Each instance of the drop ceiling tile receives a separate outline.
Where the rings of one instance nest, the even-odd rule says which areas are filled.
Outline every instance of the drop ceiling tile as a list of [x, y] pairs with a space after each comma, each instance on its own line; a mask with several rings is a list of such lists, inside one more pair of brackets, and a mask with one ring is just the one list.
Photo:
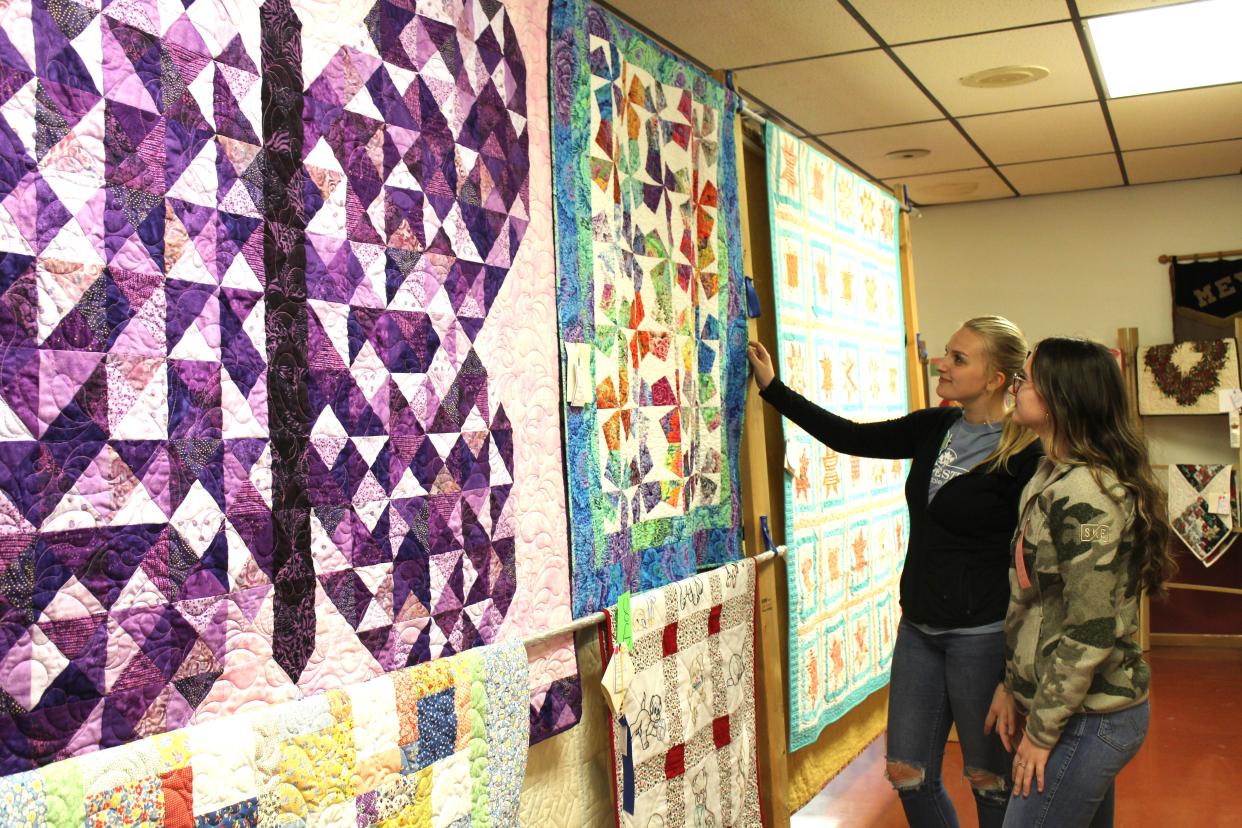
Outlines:
[[765, 0], [761, 2], [721, 2], [713, 0], [613, 0], [612, 6], [696, 59], [715, 69], [752, 65], [875, 47], [875, 41], [838, 3], [821, 0]]
[[1123, 181], [1114, 153], [1100, 155], [1002, 166], [1000, 170], [1023, 195], [1095, 189], [1121, 185]]
[[[927, 123], [907, 125], [821, 136], [824, 142], [875, 177], [884, 178], [915, 175], [983, 166], [987, 163], [969, 144], [948, 120]], [[911, 148], [925, 149], [931, 151], [926, 157], [910, 159], [893, 159], [886, 157], [889, 152]]]
[[959, 122], [994, 163], [1003, 164], [1112, 152], [1113, 147], [1099, 102], [1092, 102], [962, 118]]
[[1237, 138], [1242, 137], [1242, 83], [1223, 86], [1178, 91], [1110, 100], [1108, 104], [1122, 151]]
[[921, 0], [915, 3], [910, 2], [896, 3], [891, 0], [852, 0], [854, 6], [889, 44], [945, 37], [1044, 22], [1070, 19], [1064, 0], [976, 0], [970, 3], [959, 0]]
[[1136, 184], [1163, 181], [1239, 174], [1242, 170], [1242, 139], [1201, 144], [1124, 152], [1123, 156], [1131, 182]]
[[882, 51], [867, 52], [803, 61], [740, 71], [735, 81], [745, 94], [749, 93], [810, 133], [824, 133], [923, 121], [943, 117], [936, 108]]
[[902, 184], [908, 185], [910, 198], [919, 205], [929, 205], [1012, 197], [1013, 193], [990, 168], [985, 167], [977, 169], [920, 176], [889, 179], [884, 182], [900, 195]]
[[1188, 0], [1079, 0], [1078, 7], [1080, 15], [1084, 17], [1123, 12], [1169, 5], [1177, 5]]
[[[1090, 100], [1095, 97], [1095, 90], [1073, 23], [1058, 23], [1049, 25], [894, 48], [897, 55], [954, 116], [981, 114]], [[1050, 76], [1032, 83], [999, 89], [981, 89], [963, 86], [958, 79], [979, 71], [997, 67], [1029, 64], [1050, 69]]]

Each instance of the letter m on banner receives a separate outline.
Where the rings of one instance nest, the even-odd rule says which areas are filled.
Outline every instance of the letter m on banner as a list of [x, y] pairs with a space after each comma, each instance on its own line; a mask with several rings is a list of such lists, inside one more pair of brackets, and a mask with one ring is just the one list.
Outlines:
[[1226, 335], [1222, 329], [1232, 328], [1232, 320], [1242, 315], [1242, 259], [1219, 259], [1212, 261], [1198, 261], [1182, 262], [1174, 258], [1170, 268], [1170, 280], [1173, 298], [1173, 325], [1175, 341], [1217, 338]]

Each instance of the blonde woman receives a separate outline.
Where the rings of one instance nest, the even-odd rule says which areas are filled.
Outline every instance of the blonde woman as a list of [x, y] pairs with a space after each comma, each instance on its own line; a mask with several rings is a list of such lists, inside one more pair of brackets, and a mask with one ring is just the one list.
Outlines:
[[[985, 722], [1004, 664], [1004, 618], [1008, 600], [1009, 545], [1017, 520], [1018, 497], [1037, 465], [1042, 450], [1031, 432], [1011, 422], [1006, 405], [1007, 390], [1027, 354], [1027, 344], [1018, 327], [1004, 317], [986, 316], [968, 320], [950, 338], [939, 364], [938, 396], [958, 405], [924, 410], [887, 422], [857, 423], [828, 412], [789, 389], [777, 379], [770, 356], [760, 343], [750, 343], [749, 358], [764, 400], [832, 449], [856, 456], [913, 459], [905, 487], [911, 528], [900, 586], [902, 611], [892, 662], [887, 741], [887, 775], [899, 795], [912, 828], [958, 826], [957, 816], [940, 777], [943, 753], [951, 726], [956, 723], [981, 828], [1000, 828], [1009, 798], [1009, 760], [993, 722]], [[998, 722], [1007, 739], [1013, 727], [1012, 715]]]
[[1013, 760], [1014, 796], [1004, 824], [1007, 828], [1109, 828], [1113, 825], [1115, 777], [1140, 748], [1147, 732], [1149, 671], [1137, 642], [1139, 597], [1144, 590], [1158, 596], [1177, 568], [1168, 552], [1164, 494], [1152, 475], [1146, 445], [1126, 404], [1124, 385], [1117, 364], [1104, 346], [1083, 339], [1043, 339], [1014, 383], [1014, 420], [1037, 432], [1047, 454], [1024, 492], [1011, 563], [1011, 599], [1006, 622], [1008, 664], [992, 710], [999, 719], [1008, 718], [1015, 698], [1028, 717]]

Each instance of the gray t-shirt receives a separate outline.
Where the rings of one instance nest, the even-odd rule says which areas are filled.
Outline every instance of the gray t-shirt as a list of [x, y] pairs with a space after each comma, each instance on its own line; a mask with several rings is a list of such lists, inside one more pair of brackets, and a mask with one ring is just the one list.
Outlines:
[[[955, 477], [967, 472], [994, 451], [999, 443], [1003, 425], [998, 423], [971, 424], [962, 417], [950, 426], [933, 467], [929, 487], [929, 503], [944, 484]], [[1003, 620], [977, 627], [948, 629], [919, 624], [913, 625], [924, 633], [932, 635], [949, 634], [983, 634], [1003, 631], [1004, 624]]]
[[932, 470], [929, 486], [929, 504], [941, 487], [950, 480], [968, 471], [994, 451], [998, 445], [1003, 425], [999, 423], [968, 423], [963, 416], [955, 422], [947, 432]]

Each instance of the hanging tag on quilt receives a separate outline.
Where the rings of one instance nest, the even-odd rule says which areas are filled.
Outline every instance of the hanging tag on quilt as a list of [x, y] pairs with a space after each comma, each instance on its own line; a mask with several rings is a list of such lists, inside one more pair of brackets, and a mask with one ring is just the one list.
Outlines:
[[745, 279], [747, 302], [748, 316], [751, 318], [759, 318], [762, 314], [762, 308], [753, 279], [749, 275]]
[[1231, 497], [1223, 492], [1214, 497], [1213, 501], [1210, 505], [1213, 514], [1222, 515], [1231, 515], [1232, 509]]
[[791, 440], [787, 438], [785, 448], [785, 472], [796, 477], [798, 473], [796, 459], [792, 453], [798, 446]]
[[620, 644], [613, 650], [613, 655], [601, 679], [601, 687], [610, 710], [614, 718], [621, 717], [624, 707], [626, 692], [634, 677], [634, 670], [633, 661], [627, 645]]
[[1242, 409], [1242, 389], [1236, 388], [1223, 388], [1218, 390], [1218, 410], [1223, 413], [1232, 412], [1236, 412]]
[[566, 342], [566, 401], [571, 406], [580, 407], [594, 402], [594, 391], [591, 368], [591, 343], [574, 343]]
[[1242, 415], [1237, 411], [1230, 411], [1228, 416], [1229, 422], [1230, 446], [1234, 448], [1242, 447]]
[[622, 807], [626, 813], [633, 815], [635, 811], [635, 782], [632, 731], [627, 719], [623, 715], [618, 724], [622, 736], [621, 740], [622, 782]]
[[633, 651], [632, 633], [631, 593], [627, 590], [618, 598], [617, 609], [617, 642]]

